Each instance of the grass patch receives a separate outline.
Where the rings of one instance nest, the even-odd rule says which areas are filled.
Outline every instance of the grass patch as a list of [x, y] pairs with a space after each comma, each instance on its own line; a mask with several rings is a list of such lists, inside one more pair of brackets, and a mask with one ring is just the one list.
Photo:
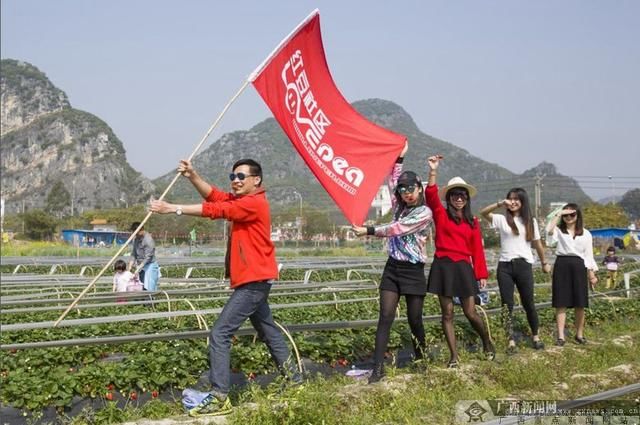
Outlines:
[[[280, 403], [274, 403], [267, 390], [255, 389], [245, 394], [240, 404], [228, 418], [228, 424], [303, 424], [312, 423], [361, 425], [368, 424], [382, 424], [453, 423], [455, 404], [460, 400], [484, 400], [508, 398], [533, 399], [573, 399], [638, 382], [640, 378], [640, 319], [628, 318], [623, 322], [609, 323], [589, 328], [590, 333], [598, 336], [592, 338], [587, 346], [579, 346], [569, 342], [563, 347], [549, 347], [540, 353], [524, 347], [518, 355], [510, 357], [500, 354], [495, 362], [487, 362], [470, 355], [458, 370], [448, 370], [439, 365], [429, 365], [426, 372], [390, 368], [388, 378], [375, 385], [367, 385], [363, 382], [355, 383], [346, 377], [315, 378], [302, 389], [285, 393]], [[611, 342], [622, 334], [624, 344]]]
[[120, 247], [90, 248], [78, 248], [63, 242], [40, 242], [13, 240], [7, 243], [2, 243], [1, 248], [1, 255], [4, 257], [48, 257], [52, 256], [69, 257], [109, 257], [114, 255]]

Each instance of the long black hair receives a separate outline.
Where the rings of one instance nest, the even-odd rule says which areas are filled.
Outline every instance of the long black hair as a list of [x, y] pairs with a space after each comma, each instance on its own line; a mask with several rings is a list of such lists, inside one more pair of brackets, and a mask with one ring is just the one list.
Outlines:
[[[564, 210], [569, 209], [573, 209], [576, 213], [576, 221], [574, 231], [574, 237], [583, 235], [583, 220], [582, 213], [579, 207], [576, 203], [567, 203], [562, 209]], [[558, 226], [563, 233], [567, 234], [568, 232], [566, 223], [562, 217]]]
[[[471, 212], [470, 199], [469, 191], [464, 187], [459, 186], [455, 186], [447, 190], [445, 197], [447, 208], [446, 208], [449, 218], [458, 224], [463, 220], [469, 224], [473, 229], [474, 225], [474, 218]], [[466, 203], [462, 210], [462, 217], [458, 217], [457, 210], [453, 206], [450, 201], [450, 196], [452, 191], [461, 191], [465, 193], [467, 198]]]
[[[526, 233], [525, 234], [526, 241], [532, 241], [534, 234], [532, 216], [527, 192], [522, 188], [511, 188], [507, 194], [506, 198], [508, 199], [513, 194], [517, 196], [521, 204], [520, 215], [524, 224]], [[519, 235], [519, 231], [514, 220], [514, 215], [508, 208], [507, 210], [506, 218], [508, 224], [512, 230], [513, 234]]]

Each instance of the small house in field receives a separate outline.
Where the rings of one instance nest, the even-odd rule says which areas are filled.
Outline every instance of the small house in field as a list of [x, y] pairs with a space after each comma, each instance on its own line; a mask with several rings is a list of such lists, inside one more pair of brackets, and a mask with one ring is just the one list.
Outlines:
[[94, 228], [90, 230], [82, 229], [68, 229], [62, 230], [62, 239], [66, 242], [74, 246], [87, 247], [101, 247], [117, 245], [121, 245], [125, 243], [131, 234], [130, 232], [117, 231], [117, 225], [108, 223], [106, 219], [93, 219], [90, 223]]

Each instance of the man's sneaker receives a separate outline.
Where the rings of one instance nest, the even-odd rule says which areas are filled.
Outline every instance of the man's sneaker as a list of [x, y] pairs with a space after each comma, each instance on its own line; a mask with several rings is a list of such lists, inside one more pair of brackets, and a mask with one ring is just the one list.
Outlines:
[[194, 408], [202, 402], [210, 393], [206, 392], [199, 391], [191, 388], [185, 388], [182, 393], [182, 403], [186, 411], [188, 411]]
[[193, 417], [202, 416], [220, 416], [228, 414], [232, 411], [232, 406], [229, 397], [222, 399], [211, 393], [206, 397], [195, 407], [189, 410], [188, 414]]

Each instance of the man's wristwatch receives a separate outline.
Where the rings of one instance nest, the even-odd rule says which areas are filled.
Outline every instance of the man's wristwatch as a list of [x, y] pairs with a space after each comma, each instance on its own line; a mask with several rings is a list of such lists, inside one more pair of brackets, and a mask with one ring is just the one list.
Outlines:
[[176, 209], [175, 214], [179, 216], [183, 214], [183, 211], [181, 206], [178, 206]]

